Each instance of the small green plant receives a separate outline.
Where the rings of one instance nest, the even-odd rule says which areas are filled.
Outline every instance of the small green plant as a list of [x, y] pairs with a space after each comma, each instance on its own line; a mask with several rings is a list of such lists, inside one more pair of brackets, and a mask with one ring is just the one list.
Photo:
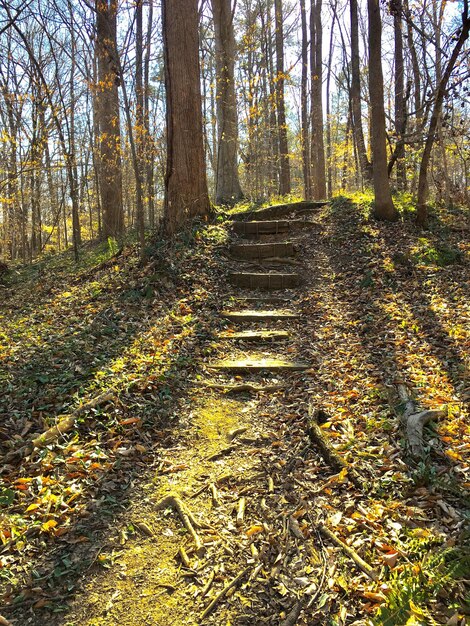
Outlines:
[[434, 265], [440, 267], [444, 267], [459, 262], [461, 259], [461, 254], [460, 250], [449, 247], [446, 243], [434, 244], [426, 237], [420, 237], [412, 252], [412, 257], [416, 263], [426, 265]]

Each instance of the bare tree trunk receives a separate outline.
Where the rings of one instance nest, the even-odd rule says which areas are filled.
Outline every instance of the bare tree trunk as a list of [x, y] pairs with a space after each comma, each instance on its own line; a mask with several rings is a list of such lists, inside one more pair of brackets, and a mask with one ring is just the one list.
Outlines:
[[465, 42], [469, 36], [470, 28], [470, 19], [468, 11], [468, 1], [464, 0], [464, 9], [462, 13], [462, 25], [459, 36], [438, 85], [422, 157], [420, 165], [418, 184], [417, 213], [417, 224], [425, 227], [428, 217], [427, 199], [428, 195], [428, 168], [435, 139], [437, 129], [441, 114], [443, 102], [448, 82]]
[[358, 5], [356, 0], [350, 0], [351, 40], [351, 98], [353, 130], [354, 138], [360, 163], [363, 181], [367, 185], [372, 182], [372, 167], [367, 155], [367, 151], [364, 138], [362, 123], [361, 100], [360, 68], [359, 55]]
[[368, 0], [369, 51], [369, 90], [371, 109], [372, 132], [371, 137], [373, 160], [373, 177], [375, 201], [374, 206], [374, 216], [378, 219], [393, 221], [397, 220], [399, 216], [398, 212], [394, 206], [391, 194], [388, 176], [387, 163], [385, 118], [383, 81], [381, 51], [381, 30], [382, 30], [379, 0]]
[[235, 63], [235, 51], [236, 47], [233, 26], [233, 16], [231, 4], [231, 0], [212, 0], [212, 9], [214, 22], [216, 55], [216, 79], [217, 91], [216, 102], [218, 134], [216, 184], [216, 204], [234, 204], [244, 196], [239, 182], [237, 157], [238, 151], [238, 121], [234, 79]]
[[399, 190], [406, 190], [406, 176], [405, 147], [404, 138], [406, 118], [406, 105], [404, 79], [404, 68], [402, 18], [403, 13], [402, 0], [392, 0], [390, 4], [390, 9], [393, 14], [394, 26], [394, 44], [395, 48], [394, 52], [395, 62], [394, 91], [395, 103], [394, 102], [395, 114], [395, 122], [396, 140], [395, 155], [397, 171], [397, 185]]
[[162, 6], [167, 116], [167, 164], [165, 182], [165, 208], [164, 225], [167, 233], [172, 234], [182, 227], [186, 220], [198, 216], [207, 216], [210, 210], [207, 187], [204, 152], [201, 100], [198, 35], [198, 13], [197, 0], [163, 0]]
[[121, 237], [124, 227], [122, 196], [122, 178], [119, 100], [118, 87], [120, 83], [119, 61], [117, 57], [116, 28], [117, 0], [95, 0], [96, 14], [96, 52], [98, 63], [98, 82], [96, 86], [97, 104], [99, 123], [99, 141], [100, 163], [99, 172], [101, 200], [101, 204], [103, 215], [103, 237]]
[[313, 200], [320, 200], [326, 198], [326, 181], [323, 124], [322, 81], [322, 33], [321, 14], [322, 0], [311, 0], [310, 28], [311, 40], [311, 48], [310, 52], [311, 60], [311, 118], [312, 122], [311, 127], [312, 188]]
[[144, 156], [146, 151], [145, 146], [144, 111], [143, 63], [143, 0], [136, 0], [135, 8], [136, 42], [135, 75], [136, 107], [136, 128], [135, 130], [136, 142], [135, 174], [136, 178], [136, 206], [137, 226], [142, 257], [145, 253], [145, 219], [144, 214], [143, 191]]
[[331, 112], [330, 103], [331, 97], [330, 90], [333, 55], [334, 31], [335, 24], [337, 17], [337, 0], [332, 3], [333, 20], [331, 25], [329, 47], [326, 84], [326, 156], [327, 178], [327, 191], [328, 197], [332, 197], [333, 189], [332, 160]]
[[285, 82], [284, 51], [283, 17], [282, 6], [282, 0], [274, 0], [275, 12], [275, 31], [276, 53], [276, 91], [277, 119], [279, 138], [280, 170], [279, 189], [279, 194], [284, 195], [289, 194], [291, 190], [290, 169], [288, 146], [285, 106], [284, 86]]
[[150, 133], [150, 65], [152, 34], [153, 18], [153, 4], [154, 0], [149, 0], [148, 5], [148, 20], [145, 47], [144, 70], [144, 122], [145, 144], [145, 151], [144, 155], [145, 163], [146, 192], [148, 205], [148, 216], [150, 228], [154, 229], [156, 224], [155, 205], [155, 186], [154, 163], [154, 139]]
[[302, 65], [301, 76], [301, 137], [302, 165], [304, 188], [304, 197], [310, 200], [311, 194], [310, 150], [309, 139], [309, 119], [307, 90], [308, 86], [308, 36], [305, 0], [300, 0], [302, 41], [301, 58]]

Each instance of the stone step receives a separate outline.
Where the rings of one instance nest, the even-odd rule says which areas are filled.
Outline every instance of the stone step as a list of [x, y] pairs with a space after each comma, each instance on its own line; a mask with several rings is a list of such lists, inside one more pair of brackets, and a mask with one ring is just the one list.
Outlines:
[[235, 332], [225, 331], [218, 334], [216, 338], [223, 340], [248, 341], [262, 341], [266, 340], [271, 341], [282, 341], [288, 339], [290, 335], [287, 331], [269, 330], [261, 330], [257, 331], [249, 330], [244, 331], [239, 331]]
[[277, 358], [246, 358], [244, 359], [228, 360], [223, 360], [209, 365], [209, 368], [220, 372], [235, 373], [260, 372], [264, 371], [269, 372], [292, 371], [303, 371], [309, 369], [310, 365], [304, 362], [290, 361]]
[[278, 218], [286, 216], [292, 213], [302, 213], [316, 210], [329, 203], [328, 199], [321, 201], [303, 201], [274, 205], [255, 210], [239, 213], [232, 218], [239, 221]]
[[295, 273], [261, 273], [235, 272], [228, 275], [232, 285], [238, 287], [252, 289], [260, 289], [271, 290], [286, 289], [298, 286], [300, 283], [300, 276]]
[[220, 313], [222, 317], [228, 320], [239, 323], [249, 321], [266, 321], [289, 320], [300, 319], [300, 315], [291, 311], [281, 310], [254, 310], [232, 311], [225, 310]]
[[280, 243], [274, 242], [272, 243], [242, 244], [232, 244], [230, 247], [230, 252], [233, 257], [246, 260], [257, 260], [269, 258], [278, 258], [291, 257], [295, 254], [293, 242], [284, 242]]

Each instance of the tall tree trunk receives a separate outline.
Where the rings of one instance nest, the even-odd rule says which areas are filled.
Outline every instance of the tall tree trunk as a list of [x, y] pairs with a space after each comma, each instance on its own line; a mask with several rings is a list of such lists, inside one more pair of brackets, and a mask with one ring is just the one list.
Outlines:
[[235, 52], [236, 46], [234, 34], [231, 0], [212, 0], [212, 8], [214, 23], [216, 55], [216, 81], [217, 89], [216, 102], [218, 134], [216, 181], [216, 204], [234, 204], [243, 197], [238, 174], [238, 122], [234, 75], [235, 65]]
[[387, 165], [386, 138], [383, 81], [381, 51], [381, 29], [382, 29], [379, 0], [368, 0], [369, 53], [369, 92], [371, 107], [371, 115], [372, 129], [371, 138], [373, 161], [373, 179], [375, 200], [374, 205], [374, 216], [378, 219], [393, 221], [397, 220], [399, 216], [398, 212], [394, 206], [391, 194], [388, 176]]
[[148, 209], [148, 216], [150, 228], [154, 230], [156, 223], [155, 206], [154, 139], [150, 133], [150, 68], [153, 16], [153, 4], [154, 0], [149, 0], [148, 5], [148, 18], [145, 47], [144, 68], [144, 122], [145, 144], [145, 155], [144, 153], [145, 167], [146, 190]]
[[337, 17], [337, 0], [332, 3], [333, 20], [331, 24], [328, 59], [326, 85], [326, 156], [327, 178], [327, 191], [328, 197], [331, 197], [333, 192], [332, 154], [331, 112], [331, 96], [330, 92], [331, 76], [334, 49], [333, 44], [334, 44], [335, 24]]
[[310, 52], [311, 60], [311, 117], [312, 121], [311, 140], [312, 175], [312, 187], [313, 199], [320, 200], [326, 198], [326, 182], [325, 159], [323, 129], [322, 77], [322, 29], [321, 16], [322, 0], [311, 0], [310, 28], [311, 40], [311, 48]]
[[136, 208], [137, 226], [141, 251], [141, 255], [144, 255], [145, 241], [145, 225], [143, 191], [144, 157], [146, 151], [145, 146], [144, 111], [143, 61], [143, 0], [136, 0], [135, 9], [136, 39], [135, 78], [136, 104], [136, 123], [135, 134], [136, 140], [135, 152], [136, 200]]
[[120, 83], [119, 63], [116, 40], [117, 0], [95, 0], [96, 14], [96, 52], [98, 63], [98, 82], [96, 86], [99, 124], [99, 144], [100, 162], [99, 172], [101, 201], [103, 224], [102, 229], [103, 237], [120, 237], [124, 228], [122, 192], [121, 142], [118, 87]]
[[435, 139], [437, 129], [441, 114], [443, 101], [445, 96], [448, 82], [465, 42], [469, 36], [470, 28], [470, 19], [468, 9], [468, 1], [464, 0], [464, 8], [462, 14], [462, 26], [458, 38], [438, 86], [431, 116], [420, 166], [418, 184], [417, 211], [417, 224], [424, 227], [427, 223], [428, 215], [427, 201], [428, 193], [428, 168]]
[[309, 126], [308, 95], [307, 91], [308, 87], [308, 33], [305, 0], [300, 0], [302, 41], [301, 56], [302, 67], [301, 72], [301, 139], [302, 161], [302, 166], [304, 189], [304, 197], [308, 200], [311, 196], [311, 181], [309, 133]]
[[197, 0], [163, 0], [162, 5], [163, 37], [164, 42], [167, 128], [167, 163], [165, 181], [165, 205], [164, 226], [167, 233], [172, 234], [182, 227], [186, 220], [198, 216], [207, 216], [210, 210], [206, 177], [203, 136], [198, 39], [198, 9]]
[[283, 23], [282, 0], [274, 0], [275, 14], [275, 31], [276, 53], [276, 91], [277, 119], [279, 138], [279, 145], [280, 165], [279, 172], [280, 176], [279, 181], [279, 194], [284, 195], [289, 194], [291, 190], [290, 169], [288, 146], [284, 88], [285, 82], [284, 55], [284, 40]]
[[367, 151], [364, 138], [362, 123], [361, 98], [360, 69], [359, 44], [358, 13], [358, 5], [357, 0], [350, 0], [351, 41], [351, 98], [353, 130], [354, 138], [361, 168], [361, 172], [364, 183], [367, 185], [372, 182], [372, 167], [367, 155]]
[[390, 8], [393, 15], [394, 25], [394, 55], [395, 59], [394, 96], [396, 144], [395, 153], [397, 172], [397, 184], [399, 190], [406, 190], [406, 176], [405, 147], [404, 138], [406, 119], [406, 105], [404, 79], [404, 66], [402, 21], [403, 11], [402, 0], [392, 0], [390, 4]]

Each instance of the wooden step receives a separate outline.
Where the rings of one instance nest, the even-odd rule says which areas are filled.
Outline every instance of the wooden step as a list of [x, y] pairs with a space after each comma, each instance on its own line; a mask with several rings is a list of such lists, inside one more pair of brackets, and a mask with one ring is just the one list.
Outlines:
[[234, 232], [239, 235], [250, 235], [273, 234], [284, 233], [290, 231], [290, 224], [288, 220], [276, 220], [274, 221], [261, 221], [239, 222], [234, 222], [233, 227]]
[[284, 242], [280, 243], [275, 242], [271, 243], [243, 244], [232, 244], [230, 247], [230, 254], [236, 258], [248, 260], [257, 260], [269, 258], [278, 258], [291, 257], [295, 255], [294, 247], [292, 242]]
[[290, 214], [295, 213], [295, 214], [314, 211], [329, 203], [328, 199], [322, 201], [302, 201], [275, 205], [241, 213], [239, 213], [232, 218], [235, 220], [240, 221], [279, 218], [284, 217]]
[[289, 320], [299, 319], [300, 315], [291, 311], [281, 310], [254, 310], [232, 311], [225, 311], [220, 312], [222, 317], [228, 320], [239, 323], [249, 321], [266, 321]]
[[305, 228], [320, 227], [316, 222], [305, 220], [298, 219], [294, 220], [282, 220], [260, 221], [234, 222], [233, 225], [233, 232], [238, 235], [249, 238], [255, 238], [264, 235], [270, 235], [281, 234]]
[[287, 331], [269, 330], [261, 330], [257, 331], [249, 330], [241, 331], [235, 332], [225, 331], [218, 334], [217, 338], [222, 340], [247, 341], [262, 341], [266, 340], [271, 341], [282, 341], [288, 339], [290, 335]]
[[209, 368], [221, 372], [234, 373], [259, 372], [264, 371], [268, 372], [291, 371], [303, 371], [309, 369], [310, 365], [304, 362], [291, 361], [275, 358], [244, 358], [246, 359], [226, 360], [220, 361], [209, 365]]
[[242, 272], [238, 273], [234, 272], [234, 273], [229, 274], [229, 279], [232, 285], [238, 287], [252, 289], [264, 289], [269, 290], [286, 289], [298, 286], [300, 283], [300, 275], [293, 273], [246, 273]]
[[227, 304], [244, 303], [254, 304], [258, 304], [263, 306], [267, 304], [287, 304], [291, 302], [291, 298], [287, 297], [277, 296], [247, 296], [245, 297], [237, 297]]

